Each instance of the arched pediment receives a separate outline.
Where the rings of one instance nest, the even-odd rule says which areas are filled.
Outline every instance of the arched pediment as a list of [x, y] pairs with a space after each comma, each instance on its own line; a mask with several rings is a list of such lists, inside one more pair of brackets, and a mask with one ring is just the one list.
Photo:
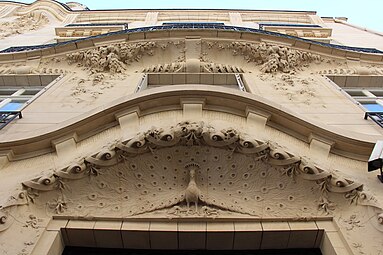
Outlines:
[[33, 210], [52, 215], [82, 216], [139, 217], [165, 218], [170, 217], [215, 217], [309, 218], [330, 214], [338, 207], [356, 206], [351, 204], [365, 205], [372, 208], [374, 216], [381, 220], [380, 209], [367, 194], [362, 192], [362, 185], [335, 175], [304, 158], [288, 152], [274, 143], [261, 141], [233, 129], [218, 129], [203, 123], [183, 122], [169, 128], [153, 128], [124, 141], [116, 141], [97, 153], [77, 160], [72, 164], [62, 169], [51, 170], [42, 176], [23, 182], [23, 190], [11, 197], [3, 207], [3, 228], [7, 220], [8, 211], [18, 205], [28, 204]]

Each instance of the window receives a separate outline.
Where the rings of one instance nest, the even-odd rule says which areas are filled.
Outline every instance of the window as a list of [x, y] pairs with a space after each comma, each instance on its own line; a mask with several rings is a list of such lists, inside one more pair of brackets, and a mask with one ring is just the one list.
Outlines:
[[21, 112], [23, 109], [53, 84], [53, 81], [57, 79], [60, 75], [0, 75], [0, 129], [8, 124], [17, 117], [22, 118]]
[[168, 26], [177, 26], [184, 25], [189, 26], [193, 25], [198, 26], [224, 26], [225, 24], [221, 22], [164, 22], [161, 24]]
[[24, 105], [38, 93], [42, 88], [41, 88], [35, 87], [37, 88], [31, 88], [27, 89], [21, 88], [22, 89], [14, 88], [0, 88], [0, 110], [1, 112], [8, 111], [18, 111], [22, 109]]
[[185, 85], [189, 84], [198, 85], [200, 84], [205, 85], [212, 85], [217, 86], [224, 87], [237, 90], [246, 91], [246, 86], [244, 82], [241, 74], [233, 73], [198, 73], [194, 74], [184, 73], [171, 73], [167, 74], [161, 73], [146, 73], [142, 78], [140, 82], [137, 87], [136, 92], [157, 87], [166, 86]]
[[383, 128], [383, 76], [368, 76], [366, 75], [362, 76], [352, 75], [348, 76], [342, 75], [331, 75], [327, 76], [331, 81], [343, 89], [344, 92], [353, 100], [364, 108], [366, 112], [364, 118], [366, 119], [369, 117], [376, 123]]

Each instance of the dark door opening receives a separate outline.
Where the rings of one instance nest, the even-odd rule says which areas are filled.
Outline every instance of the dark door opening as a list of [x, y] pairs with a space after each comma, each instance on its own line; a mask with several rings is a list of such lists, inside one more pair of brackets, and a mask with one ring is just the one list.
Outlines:
[[319, 248], [313, 249], [289, 249], [267, 250], [242, 251], [234, 250], [227, 251], [218, 250], [220, 251], [208, 250], [197, 250], [193, 251], [187, 250], [141, 250], [114, 249], [98, 248], [76, 247], [71, 247], [67, 246], [62, 255], [111, 255], [109, 254], [118, 255], [322, 255], [322, 254]]

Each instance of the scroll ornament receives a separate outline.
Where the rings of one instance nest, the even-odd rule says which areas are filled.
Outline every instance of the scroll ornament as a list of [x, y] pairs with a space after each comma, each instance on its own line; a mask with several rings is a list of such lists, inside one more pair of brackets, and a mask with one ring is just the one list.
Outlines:
[[[191, 122], [185, 121], [169, 128], [154, 128], [138, 134], [134, 137], [125, 141], [118, 141], [104, 148], [99, 152], [86, 158], [80, 159], [66, 167], [22, 183], [23, 187], [22, 195], [13, 203], [3, 206], [0, 211], [4, 215], [1, 219], [0, 226], [4, 226], [7, 221], [5, 213], [7, 208], [17, 205], [26, 204], [33, 201], [35, 193], [61, 189], [65, 189], [65, 182], [97, 175], [100, 168], [114, 165], [126, 159], [139, 154], [149, 153], [159, 149], [175, 146], [209, 146], [228, 150], [231, 154], [235, 152], [252, 156], [256, 160], [261, 160], [273, 166], [280, 168], [282, 173], [292, 178], [300, 177], [306, 180], [315, 182], [320, 186], [322, 193], [318, 207], [328, 213], [334, 207], [328, 197], [328, 193], [343, 193], [347, 199], [359, 200], [359, 204], [370, 206], [363, 192], [363, 186], [355, 182], [336, 176], [306, 160], [292, 154], [274, 144], [257, 140], [248, 135], [241, 133], [234, 129], [228, 129], [218, 130], [213, 127], [202, 122]], [[382, 212], [377, 216], [377, 220], [382, 224]]]

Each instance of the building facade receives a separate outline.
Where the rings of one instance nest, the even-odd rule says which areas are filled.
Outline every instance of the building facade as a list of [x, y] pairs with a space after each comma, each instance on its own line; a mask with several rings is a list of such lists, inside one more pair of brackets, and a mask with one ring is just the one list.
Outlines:
[[383, 34], [348, 24], [346, 18], [319, 17], [315, 12], [292, 11], [226, 10], [90, 10], [84, 5], [73, 2], [64, 4], [51, 0], [40, 0], [30, 4], [0, 1], [0, 118], [0, 254], [61, 254], [66, 246], [138, 249], [197, 250], [239, 250], [319, 248], [323, 254], [383, 254], [383, 187], [375, 172], [367, 172], [368, 160], [377, 141], [382, 140], [383, 78]]

